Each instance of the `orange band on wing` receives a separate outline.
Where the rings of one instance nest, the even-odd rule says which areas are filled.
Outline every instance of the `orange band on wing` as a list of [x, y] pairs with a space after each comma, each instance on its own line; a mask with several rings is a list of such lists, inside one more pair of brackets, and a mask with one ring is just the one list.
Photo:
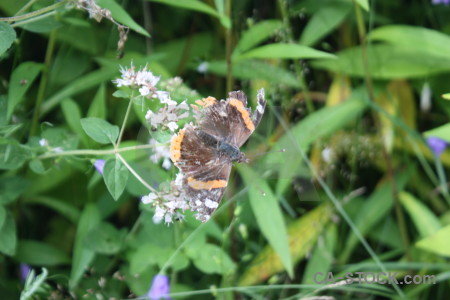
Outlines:
[[188, 185], [192, 188], [198, 190], [206, 189], [207, 190], [218, 188], [223, 188], [227, 186], [227, 181], [225, 180], [217, 180], [205, 181], [199, 181], [195, 179], [192, 177], [188, 177], [187, 180]]
[[171, 142], [170, 151], [171, 160], [175, 163], [180, 159], [181, 155], [181, 144], [184, 137], [185, 131], [184, 129], [181, 129], [176, 136], [173, 137]]
[[254, 123], [252, 121], [250, 117], [250, 115], [247, 109], [245, 108], [243, 103], [239, 100], [232, 98], [229, 101], [230, 105], [236, 107], [239, 112], [240, 113], [247, 128], [248, 129], [253, 132], [255, 129]]
[[195, 103], [201, 106], [206, 107], [213, 105], [217, 102], [216, 98], [210, 96], [206, 98], [204, 98], [201, 100], [196, 100]]

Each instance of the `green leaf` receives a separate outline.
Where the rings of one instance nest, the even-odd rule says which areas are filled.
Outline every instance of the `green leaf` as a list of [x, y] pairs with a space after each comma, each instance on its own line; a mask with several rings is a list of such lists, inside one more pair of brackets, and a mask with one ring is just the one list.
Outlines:
[[[181, 65], [185, 64], [194, 68], [197, 64], [199, 57], [204, 57], [204, 53], [208, 53], [214, 49], [216, 42], [216, 37], [210, 32], [202, 32], [191, 36], [177, 39], [156, 45], [155, 46], [155, 56], [159, 58], [159, 62], [151, 63], [149, 64], [153, 72], [167, 78], [174, 76], [170, 74], [175, 74]], [[183, 47], [188, 44], [190, 45], [189, 53], [183, 52]], [[153, 57], [153, 53], [149, 58]], [[183, 53], [185, 54], [183, 58]]]
[[11, 135], [23, 126], [23, 124], [15, 124], [13, 125], [0, 125], [0, 135], [7, 137]]
[[[296, 264], [309, 253], [325, 227], [330, 221], [333, 211], [328, 204], [322, 204], [310, 211], [291, 223], [288, 228], [289, 248], [293, 260]], [[268, 245], [258, 253], [251, 263], [244, 271], [239, 281], [239, 286], [254, 285], [265, 281], [275, 274], [283, 271], [283, 265], [278, 255], [274, 251], [273, 247]]]
[[51, 245], [39, 241], [29, 240], [18, 240], [17, 250], [15, 256], [16, 260], [21, 262], [33, 265], [46, 266], [52, 266], [64, 264], [68, 264], [70, 262], [70, 258], [67, 254]]
[[[72, 50], [78, 50], [78, 57], [81, 54], [86, 54], [92, 57], [98, 55], [101, 51], [102, 43], [102, 39], [100, 39], [98, 34], [92, 28], [92, 22], [86, 18], [84, 19], [73, 17], [68, 16], [64, 18], [64, 22], [62, 27], [58, 28], [56, 37], [58, 42], [66, 45], [75, 49]], [[82, 60], [81, 56], [80, 61]]]
[[65, 162], [63, 162], [56, 168], [49, 169], [44, 176], [35, 174], [29, 176], [30, 178], [30, 187], [26, 191], [26, 196], [33, 196], [39, 194], [44, 193], [56, 187], [61, 186], [63, 182], [67, 180], [75, 173], [76, 169], [72, 166]]
[[[385, 218], [386, 214], [390, 212], [394, 203], [392, 192], [392, 185], [389, 179], [384, 177], [380, 182], [375, 191], [371, 194], [369, 198], [365, 200], [362, 208], [358, 210], [357, 216], [354, 222], [362, 235], [367, 235], [373, 227]], [[358, 238], [352, 231], [346, 240], [345, 245], [341, 252], [341, 260], [345, 262], [349, 258], [355, 247], [359, 242]], [[403, 172], [395, 175], [395, 182], [397, 190], [402, 190], [406, 184], [414, 170], [412, 167]]]
[[48, 33], [63, 26], [62, 19], [55, 15], [49, 15], [49, 16], [42, 19], [36, 18], [31, 22], [27, 22], [18, 26], [18, 27], [30, 32], [37, 33]]
[[28, 187], [29, 182], [25, 179], [21, 177], [15, 176], [4, 176], [0, 178], [0, 204], [8, 204], [14, 202]]
[[[370, 71], [370, 76], [375, 79], [387, 79], [425, 77], [441, 73], [450, 71], [450, 57], [432, 56], [417, 50], [413, 47], [408, 48], [396, 45], [380, 44], [371, 45], [367, 48], [368, 68]], [[364, 70], [362, 48], [358, 47], [350, 48], [342, 51], [337, 54], [338, 59], [334, 60], [319, 60], [312, 62], [312, 66], [317, 68], [345, 74], [352, 76], [363, 77], [365, 73]]]
[[79, 221], [75, 238], [74, 250], [73, 254], [72, 263], [72, 267], [71, 271], [69, 284], [71, 289], [77, 286], [78, 282], [81, 278], [86, 268], [90, 265], [94, 258], [95, 252], [87, 248], [84, 243], [84, 240], [88, 232], [97, 226], [100, 222], [100, 214], [95, 204], [88, 203], [85, 208], [81, 216]]
[[7, 121], [6, 116], [8, 103], [7, 102], [8, 100], [6, 95], [2, 94], [1, 96], [0, 94], [0, 125], [2, 126], [6, 126], [8, 122]]
[[150, 37], [150, 34], [142, 27], [133, 20], [130, 16], [127, 11], [122, 8], [118, 3], [113, 0], [96, 0], [97, 4], [102, 7], [108, 9], [111, 13], [112, 17], [118, 22], [122, 24], [127, 26], [137, 32], [147, 37]]
[[0, 138], [0, 169], [8, 170], [17, 169], [21, 167], [24, 163], [30, 156], [30, 151], [25, 147], [19, 144], [17, 141], [4, 138]]
[[283, 22], [279, 20], [266, 20], [258, 23], [249, 28], [248, 30], [243, 33], [234, 50], [233, 56], [238, 55], [238, 54], [248, 50], [262, 42], [267, 39], [271, 36], [277, 31], [283, 28], [284, 26]]
[[34, 81], [42, 70], [42, 65], [34, 62], [24, 62], [17, 67], [13, 72], [10, 81], [8, 91], [8, 99], [7, 120], [9, 120], [17, 104], [21, 102], [26, 92], [31, 86]]
[[49, 112], [63, 100], [70, 97], [83, 92], [92, 88], [105, 81], [109, 80], [117, 73], [117, 69], [107, 68], [102, 68], [102, 69], [94, 71], [88, 74], [82, 76], [78, 79], [67, 85], [55, 94], [49, 98], [44, 100], [44, 102], [42, 105], [42, 116]]
[[114, 160], [108, 160], [104, 167], [103, 175], [105, 183], [110, 193], [115, 200], [118, 200], [124, 190], [128, 180], [129, 172], [125, 165], [117, 158]]
[[295, 171], [299, 169], [302, 163], [297, 149], [301, 149], [305, 153], [312, 143], [317, 140], [328, 136], [334, 132], [342, 128], [350, 122], [356, 120], [359, 115], [366, 109], [367, 103], [360, 99], [360, 95], [354, 95], [342, 104], [336, 106], [323, 108], [309, 115], [304, 119], [288, 131], [273, 147], [273, 149], [285, 149], [285, 153], [279, 153], [275, 152], [268, 154], [265, 158], [265, 165], [271, 167], [276, 166], [275, 170], [279, 170], [281, 180], [278, 181], [276, 190], [278, 195], [282, 194], [292, 181], [292, 176], [295, 176]]
[[329, 2], [325, 5], [320, 7], [318, 11], [314, 13], [311, 19], [307, 24], [305, 28], [302, 33], [300, 40], [300, 44], [307, 46], [312, 46], [315, 44], [332, 31], [350, 14], [352, 7], [351, 2], [341, 2], [338, 1], [334, 2]]
[[425, 205], [412, 195], [409, 193], [402, 191], [399, 195], [400, 201], [412, 219], [414, 224], [420, 235], [423, 238], [430, 236], [439, 230], [441, 227], [439, 220], [431, 210]]
[[119, 127], [111, 124], [103, 119], [95, 118], [84, 118], [80, 120], [82, 127], [88, 136], [89, 136], [94, 140], [100, 143], [105, 144], [111, 144], [109, 143], [115, 144], [119, 134]]
[[267, 58], [290, 59], [306, 59], [329, 58], [334, 58], [336, 57], [332, 54], [321, 51], [305, 46], [296, 44], [280, 43], [271, 44], [262, 46], [251, 50], [243, 54], [238, 58]]
[[4, 22], [0, 22], [0, 55], [2, 55], [7, 50], [8, 50], [16, 38], [16, 33], [12, 27], [8, 24]]
[[368, 0], [356, 0], [356, 1], [358, 4], [360, 6], [365, 10], [368, 12], [369, 10], [369, 4]]
[[16, 226], [14, 218], [12, 214], [7, 210], [5, 219], [2, 226], [0, 228], [0, 252], [6, 255], [11, 256], [15, 254], [17, 241]]
[[[157, 266], [161, 269], [176, 250], [166, 247], [161, 247], [154, 244], [147, 243], [139, 245], [136, 251], [131, 254], [129, 259], [130, 265], [130, 272], [133, 274], [139, 274], [143, 272], [151, 266]], [[177, 271], [184, 269], [189, 265], [189, 261], [183, 252], [179, 252], [170, 263], [167, 267], [170, 267], [172, 270]]]
[[[238, 79], [259, 79], [266, 80], [274, 84], [280, 84], [292, 87], [299, 87], [300, 85], [296, 76], [292, 73], [284, 69], [259, 60], [240, 60], [238, 63], [234, 63], [232, 68], [233, 76]], [[207, 62], [207, 71], [219, 75], [226, 76], [227, 72], [226, 61]]]
[[[394, 221], [393, 215], [386, 217], [383, 221], [382, 225], [374, 227], [368, 234], [368, 240], [372, 240], [389, 247], [400, 251], [404, 251], [404, 246], [401, 235], [399, 227], [396, 220]], [[352, 200], [353, 206], [357, 200], [361, 200], [361, 202], [366, 200], [360, 198]]]
[[31, 298], [34, 294], [39, 292], [45, 285], [45, 280], [47, 279], [48, 273], [48, 272], [46, 268], [42, 268], [42, 273], [37, 276], [35, 276], [35, 271], [33, 270], [30, 271], [26, 279], [24, 288], [20, 296], [20, 300], [24, 300], [33, 299], [36, 297]]
[[450, 100], [450, 93], [445, 93], [447, 94], [443, 94], [442, 97], [442, 98], [446, 100]]
[[293, 277], [293, 266], [291, 256], [289, 250], [289, 246], [287, 232], [282, 213], [277, 199], [268, 185], [259, 175], [250, 168], [240, 164], [237, 169], [242, 176], [244, 181], [249, 189], [249, 195], [250, 203], [260, 229], [265, 237], [278, 255], [290, 277]]
[[235, 265], [226, 252], [221, 248], [215, 245], [210, 244], [206, 244], [202, 246], [201, 251], [196, 252], [195, 254], [191, 253], [190, 256], [195, 266], [204, 273], [209, 274], [217, 274], [230, 275], [233, 271], [235, 269]]
[[95, 252], [102, 254], [114, 254], [120, 251], [126, 232], [124, 231], [120, 231], [111, 224], [106, 222], [101, 222], [87, 233], [85, 237], [84, 242], [85, 247]]
[[329, 272], [334, 260], [335, 256], [335, 250], [337, 242], [337, 228], [336, 224], [330, 224], [327, 229], [324, 233], [324, 238], [316, 244], [311, 256], [307, 262], [302, 282], [304, 284], [315, 284], [314, 280], [314, 276], [317, 272], [321, 272], [326, 275]]
[[448, 35], [435, 30], [429, 29], [422, 27], [418, 27], [403, 25], [390, 25], [381, 27], [380, 27], [372, 31], [368, 37], [371, 41], [379, 41], [387, 43], [391, 45], [408, 49], [413, 45], [414, 51], [421, 53], [422, 56], [429, 56], [442, 57], [442, 59], [448, 60], [450, 49], [450, 38]]
[[36, 196], [27, 199], [27, 204], [36, 204], [44, 206], [49, 208], [57, 212], [71, 221], [76, 224], [80, 217], [80, 212], [76, 207], [69, 203], [65, 201], [49, 197], [41, 196]]
[[28, 165], [31, 170], [37, 174], [44, 174], [49, 170], [45, 168], [45, 167], [42, 160], [37, 158], [31, 160]]
[[69, 126], [72, 131], [77, 134], [77, 136], [83, 140], [85, 145], [87, 144], [87, 138], [84, 133], [83, 129], [80, 123], [81, 115], [81, 111], [77, 103], [71, 99], [69, 98], [61, 102], [61, 107], [68, 126]]
[[151, 1], [156, 3], [160, 3], [172, 6], [179, 8], [192, 10], [208, 14], [213, 16], [218, 17], [222, 24], [226, 28], [231, 28], [231, 23], [229, 18], [225, 14], [221, 14], [211, 7], [204, 3], [200, 1], [196, 0], [185, 0], [181, 1], [175, 0], [146, 0]]
[[440, 255], [450, 257], [450, 225], [447, 225], [432, 235], [426, 238], [421, 240], [416, 243], [416, 247]]
[[89, 108], [87, 115], [87, 117], [94, 117], [102, 119], [105, 119], [107, 115], [107, 112], [105, 100], [106, 97], [105, 86], [104, 84], [101, 84]]
[[53, 148], [59, 147], [65, 150], [72, 150], [77, 148], [79, 142], [78, 137], [70, 132], [64, 128], [51, 127], [45, 129], [42, 133], [42, 138], [48, 141], [49, 146]]
[[0, 205], [0, 227], [1, 229], [6, 219], [7, 215], [7, 210], [3, 207], [5, 206]]
[[425, 137], [436, 137], [444, 140], [450, 143], [450, 123], [448, 123], [443, 125], [424, 132], [425, 133], [423, 133]]

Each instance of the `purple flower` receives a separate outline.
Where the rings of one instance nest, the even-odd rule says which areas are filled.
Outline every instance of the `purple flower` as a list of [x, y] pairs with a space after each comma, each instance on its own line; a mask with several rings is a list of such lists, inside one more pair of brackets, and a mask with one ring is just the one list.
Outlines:
[[24, 282], [26, 279], [30, 271], [32, 270], [30, 266], [26, 264], [22, 263], [20, 265], [20, 276], [22, 281]]
[[96, 161], [95, 159], [94, 166], [98, 172], [102, 175], [103, 175], [103, 169], [105, 164], [105, 160], [101, 159], [97, 159]]
[[170, 299], [168, 300], [172, 299], [166, 295], [168, 295], [170, 291], [169, 278], [166, 276], [161, 274], [157, 274], [153, 279], [152, 284], [148, 293], [147, 294], [148, 299], [153, 300], [166, 299]]
[[442, 154], [442, 153], [448, 146], [449, 145], [448, 142], [440, 138], [436, 137], [428, 137], [426, 140], [427, 143], [430, 148], [434, 154], [438, 157]]
[[443, 4], [448, 5], [450, 2], [450, 0], [433, 0], [431, 1], [433, 5]]

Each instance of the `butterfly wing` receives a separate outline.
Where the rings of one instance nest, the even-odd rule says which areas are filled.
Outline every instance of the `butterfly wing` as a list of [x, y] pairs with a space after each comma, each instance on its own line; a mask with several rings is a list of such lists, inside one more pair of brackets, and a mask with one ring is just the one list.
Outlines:
[[188, 124], [172, 139], [171, 146], [171, 158], [175, 165], [180, 169], [184, 176], [182, 190], [188, 199], [191, 209], [198, 212], [196, 218], [204, 222], [208, 220], [210, 216], [218, 206], [226, 188], [231, 170], [231, 162], [221, 157], [216, 149], [217, 139]]
[[199, 127], [205, 132], [217, 138], [218, 140], [222, 140], [235, 146], [240, 147], [244, 144], [259, 124], [261, 120], [266, 105], [263, 90], [258, 93], [258, 105], [256, 111], [252, 114], [250, 109], [247, 106], [247, 100], [244, 92], [240, 91], [230, 92], [229, 97], [226, 101], [218, 101], [213, 98], [209, 97], [210, 101], [203, 102], [204, 114], [200, 121]]
[[[210, 217], [217, 208], [224, 194], [231, 170], [231, 162], [217, 167], [216, 169], [211, 169], [209, 175], [207, 172], [202, 174], [204, 178], [198, 178], [192, 177], [184, 178], [183, 185], [183, 189], [186, 195], [189, 200], [189, 204], [192, 210], [198, 213], [194, 216], [199, 220], [203, 222], [208, 221]], [[210, 178], [210, 175], [215, 175], [219, 173], [222, 179], [219, 180]]]

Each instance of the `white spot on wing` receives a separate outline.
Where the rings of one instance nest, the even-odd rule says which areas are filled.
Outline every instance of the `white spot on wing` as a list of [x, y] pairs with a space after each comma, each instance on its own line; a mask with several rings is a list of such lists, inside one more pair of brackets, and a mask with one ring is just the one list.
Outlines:
[[256, 108], [259, 113], [262, 114], [264, 113], [264, 107], [259, 103], [258, 102], [257, 108]]
[[205, 206], [209, 208], [214, 209], [218, 207], [218, 203], [213, 201], [209, 199], [206, 199], [205, 202]]

